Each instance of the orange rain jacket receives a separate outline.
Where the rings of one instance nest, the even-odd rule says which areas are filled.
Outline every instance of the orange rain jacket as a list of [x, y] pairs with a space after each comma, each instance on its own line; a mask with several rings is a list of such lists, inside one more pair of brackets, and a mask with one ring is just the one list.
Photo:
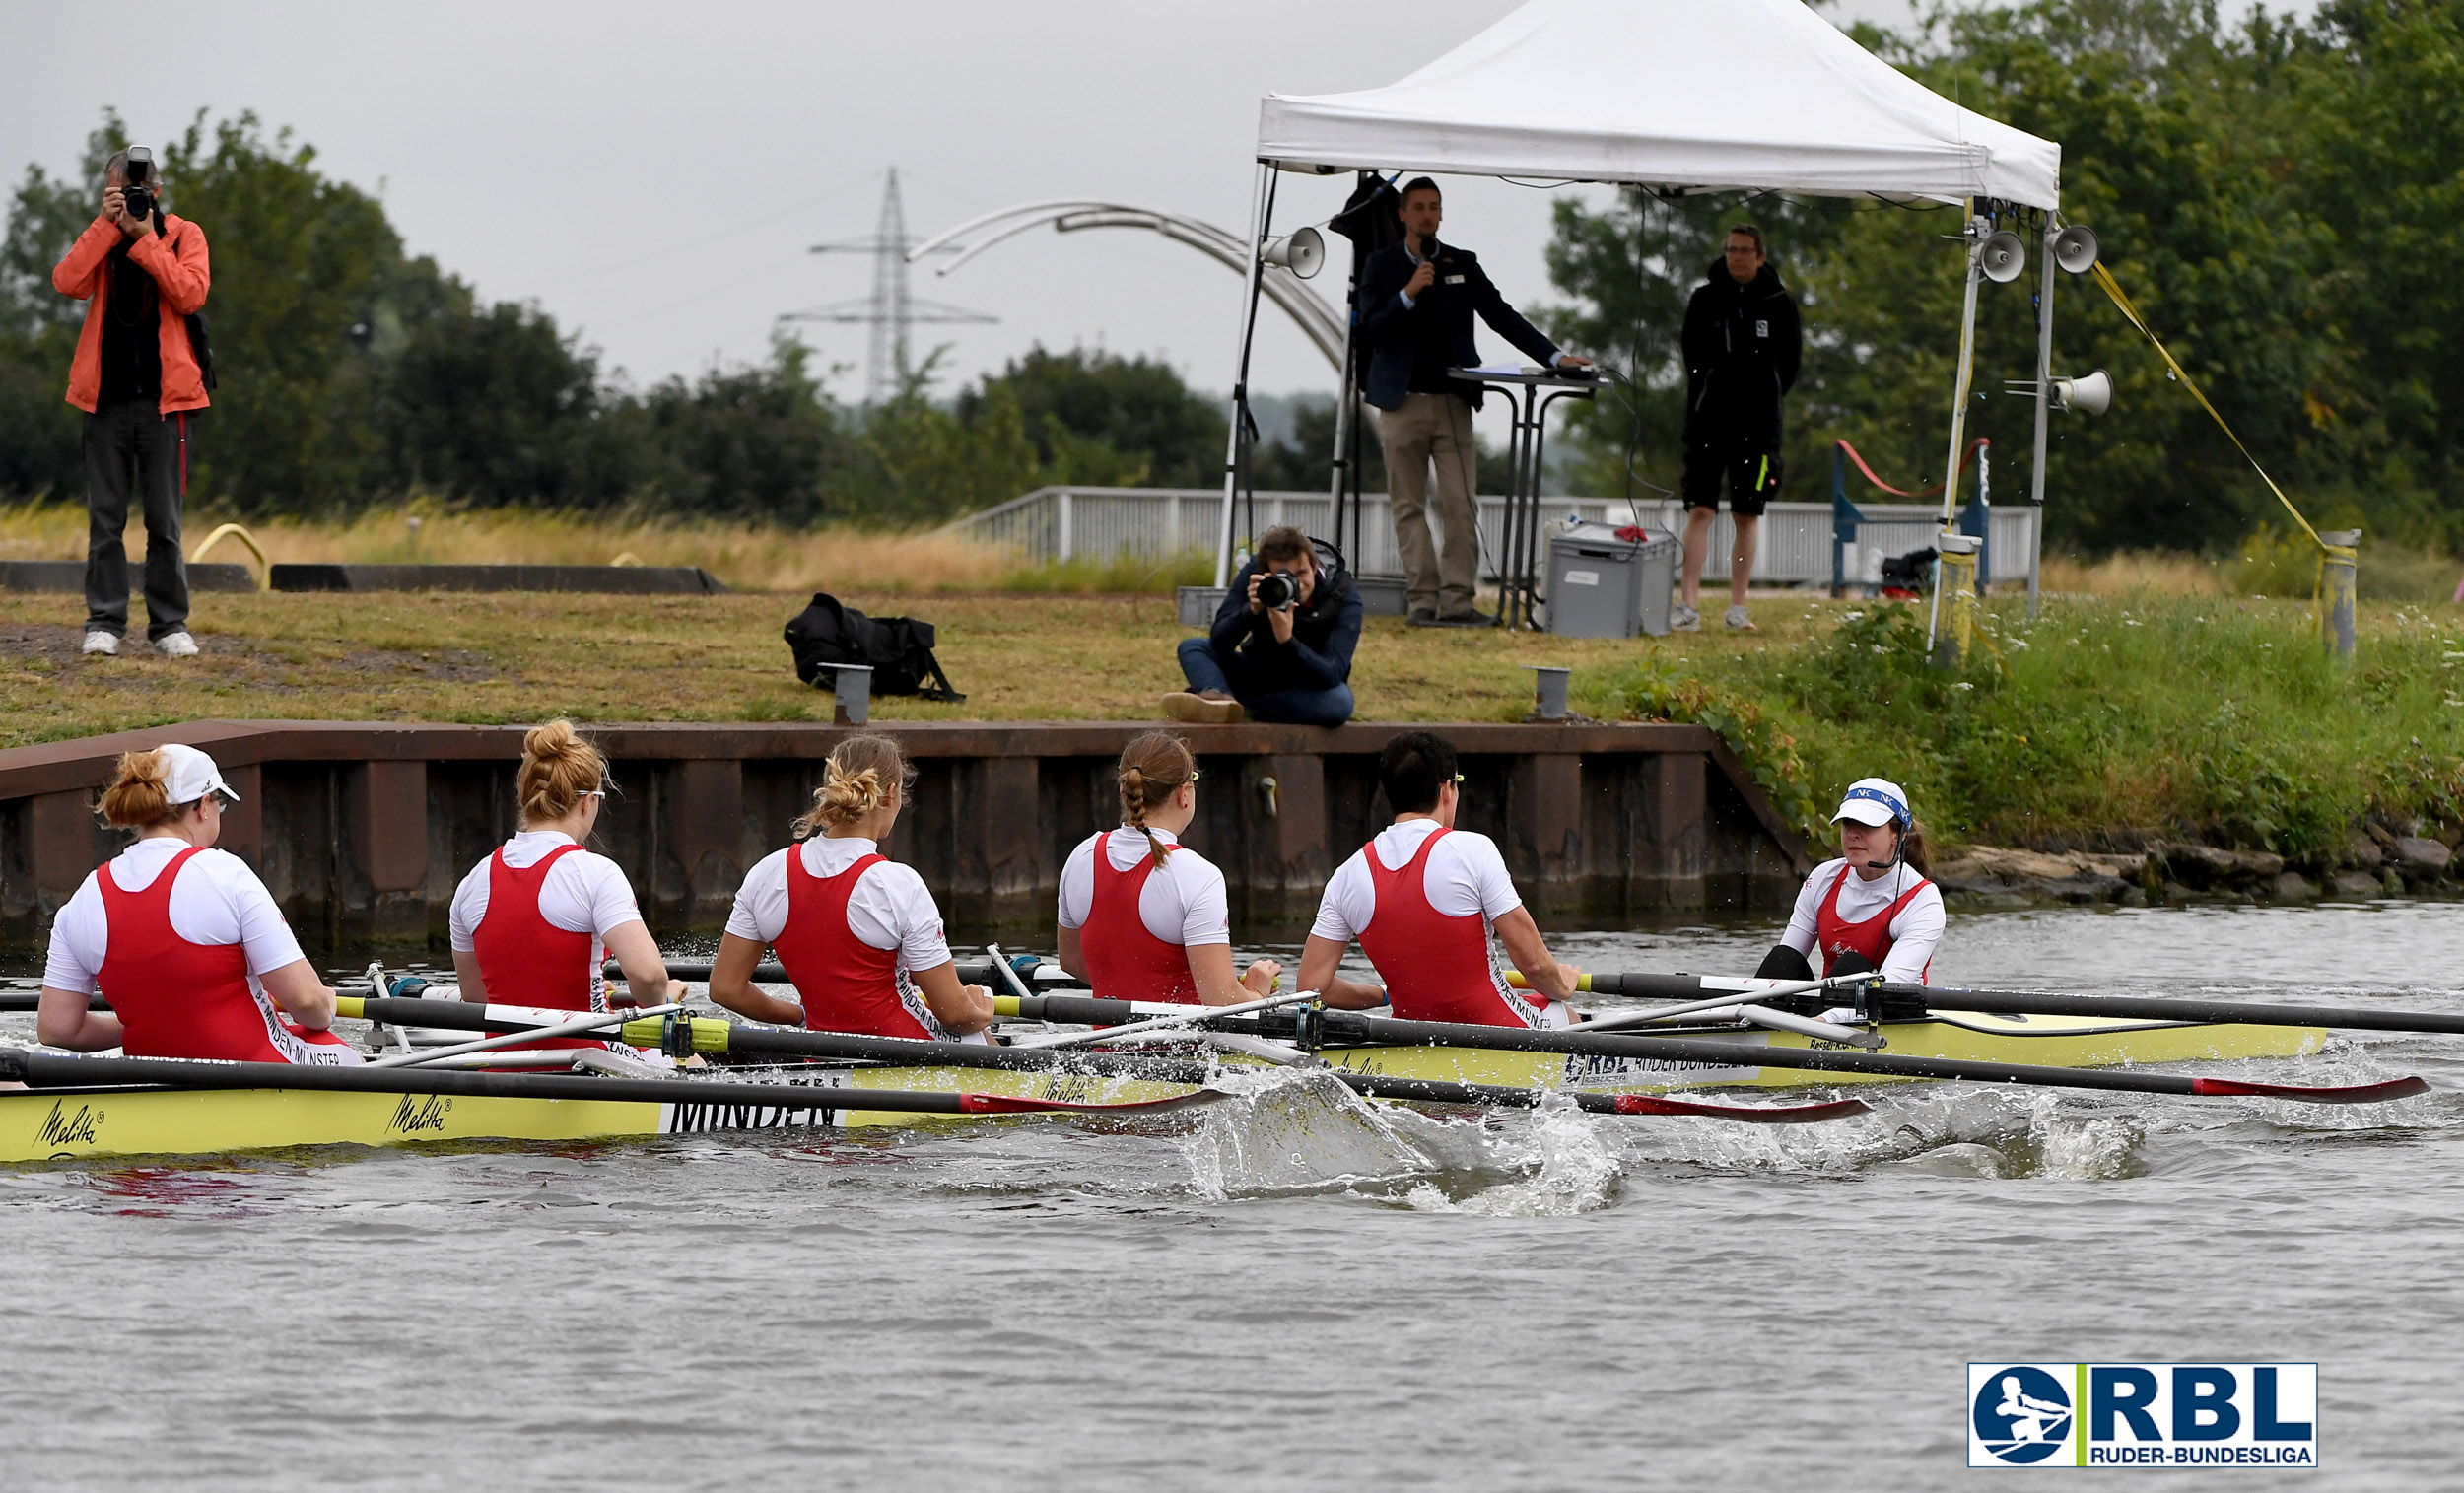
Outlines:
[[[204, 306], [210, 286], [208, 249], [204, 232], [192, 222], [163, 212], [163, 234], [143, 234], [130, 243], [129, 257], [154, 277], [160, 290], [159, 335], [162, 380], [159, 414], [207, 408], [210, 404], [183, 318]], [[101, 379], [102, 335], [111, 280], [109, 255], [125, 237], [116, 224], [99, 216], [54, 269], [53, 282], [58, 292], [90, 303], [71, 370], [66, 400], [90, 414], [97, 409]]]

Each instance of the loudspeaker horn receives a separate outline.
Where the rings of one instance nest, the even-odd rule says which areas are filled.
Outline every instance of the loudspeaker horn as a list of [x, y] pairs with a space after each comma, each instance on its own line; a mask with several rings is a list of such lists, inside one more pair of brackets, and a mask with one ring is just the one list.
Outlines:
[[2076, 377], [2058, 376], [2052, 379], [2051, 404], [2054, 409], [2099, 415], [2109, 410], [2114, 389], [2110, 375], [2105, 371], [2099, 370], [2089, 374]]
[[1981, 269], [1986, 278], [1997, 283], [2009, 283], [2019, 278], [2025, 268], [2026, 249], [2023, 241], [2016, 233], [2005, 230], [1993, 233], [1982, 243], [1979, 255]]
[[2063, 229], [2054, 239], [2053, 252], [2057, 264], [2066, 271], [2076, 274], [2083, 273], [2094, 265], [2098, 257], [2099, 245], [2096, 236], [2087, 228], [2074, 225]]
[[1315, 228], [1303, 227], [1291, 234], [1269, 240], [1264, 250], [1263, 258], [1265, 263], [1285, 268], [1301, 280], [1313, 277], [1324, 264], [1326, 255], [1323, 238]]

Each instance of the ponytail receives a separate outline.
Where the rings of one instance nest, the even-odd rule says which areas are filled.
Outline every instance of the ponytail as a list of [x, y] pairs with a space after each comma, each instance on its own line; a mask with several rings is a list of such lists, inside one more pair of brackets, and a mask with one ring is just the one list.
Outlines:
[[105, 824], [117, 829], [146, 830], [176, 821], [184, 805], [171, 804], [168, 791], [168, 766], [159, 750], [120, 754], [112, 780], [100, 795], [96, 811]]
[[1160, 868], [1173, 848], [1160, 840], [1146, 822], [1147, 813], [1169, 801], [1182, 786], [1194, 780], [1197, 772], [1194, 758], [1184, 740], [1165, 732], [1148, 732], [1130, 741], [1122, 754], [1118, 780], [1124, 824], [1142, 833], [1149, 843], [1153, 865]]
[[517, 805], [525, 825], [558, 821], [572, 813], [585, 794], [601, 790], [607, 775], [605, 756], [581, 736], [570, 720], [559, 718], [528, 730], [523, 741], [523, 755], [516, 781]]
[[864, 734], [848, 737], [833, 750], [824, 767], [824, 781], [815, 794], [811, 809], [790, 826], [797, 839], [855, 824], [876, 812], [895, 795], [903, 802], [915, 780], [915, 771], [894, 741], [879, 735]]
[[1899, 843], [1899, 858], [1926, 878], [1931, 879], [1930, 857], [1921, 821], [1911, 820], [1909, 826], [1901, 832]]

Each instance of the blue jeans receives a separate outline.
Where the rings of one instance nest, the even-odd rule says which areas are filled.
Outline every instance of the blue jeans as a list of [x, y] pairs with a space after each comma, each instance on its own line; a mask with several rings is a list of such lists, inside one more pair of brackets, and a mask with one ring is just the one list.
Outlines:
[[1180, 643], [1177, 654], [1191, 692], [1219, 691], [1234, 696], [1254, 719], [1264, 722], [1337, 726], [1349, 720], [1354, 707], [1352, 692], [1342, 683], [1327, 689], [1293, 688], [1261, 691], [1243, 686], [1252, 683], [1250, 665], [1236, 654], [1228, 658], [1215, 651], [1208, 638], [1190, 638]]

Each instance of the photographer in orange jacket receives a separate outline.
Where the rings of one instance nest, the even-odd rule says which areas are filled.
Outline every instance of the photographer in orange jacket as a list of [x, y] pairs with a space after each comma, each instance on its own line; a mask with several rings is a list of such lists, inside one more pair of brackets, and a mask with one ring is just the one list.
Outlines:
[[167, 657], [191, 657], [198, 650], [187, 629], [189, 601], [181, 529], [192, 417], [209, 406], [210, 353], [201, 367], [193, 319], [207, 299], [210, 277], [206, 236], [197, 225], [161, 210], [162, 177], [147, 148], [118, 151], [107, 164], [100, 214], [54, 269], [53, 284], [60, 293], [89, 303], [70, 375], [66, 400], [86, 412], [83, 444], [90, 520], [85, 654], [115, 654], [128, 626], [129, 577], [123, 537], [133, 491], [143, 509], [149, 538], [144, 577], [149, 641]]

